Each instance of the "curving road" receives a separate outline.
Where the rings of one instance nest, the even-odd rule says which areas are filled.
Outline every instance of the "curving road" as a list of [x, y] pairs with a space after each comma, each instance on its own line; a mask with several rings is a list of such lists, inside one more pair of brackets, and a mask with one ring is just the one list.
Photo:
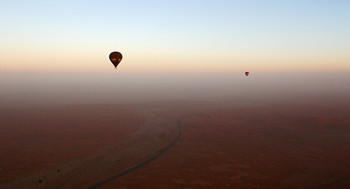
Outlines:
[[118, 174], [105, 180], [98, 183], [88, 188], [91, 189], [93, 189], [102, 186], [102, 185], [107, 183], [118, 178], [136, 170], [146, 165], [152, 161], [158, 158], [170, 149], [178, 142], [181, 137], [182, 133], [182, 128], [181, 130], [182, 124], [182, 122], [185, 116], [183, 116], [179, 118], [178, 123], [178, 134], [176, 138], [170, 144], [163, 148], [158, 151], [157, 154], [156, 154], [150, 158], [138, 164], [133, 167]]

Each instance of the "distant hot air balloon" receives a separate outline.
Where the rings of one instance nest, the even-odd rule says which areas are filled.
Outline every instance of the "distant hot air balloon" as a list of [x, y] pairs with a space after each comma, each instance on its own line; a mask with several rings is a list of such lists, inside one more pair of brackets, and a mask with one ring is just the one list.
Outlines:
[[116, 69], [118, 65], [121, 61], [122, 59], [122, 54], [119, 52], [115, 51], [111, 53], [110, 52], [109, 58], [112, 63], [115, 67]]
[[249, 72], [245, 72], [245, 75], [248, 76], [249, 74]]

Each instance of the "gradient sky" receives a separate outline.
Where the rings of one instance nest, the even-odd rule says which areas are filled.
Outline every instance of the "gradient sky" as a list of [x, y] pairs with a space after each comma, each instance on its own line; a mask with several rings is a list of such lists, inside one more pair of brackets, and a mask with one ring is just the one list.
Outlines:
[[246, 71], [263, 72], [350, 72], [350, 0], [238, 0], [179, 0], [175, 1], [155, 0], [61, 0], [57, 1], [19, 0], [0, 0], [0, 71], [7, 72], [114, 72], [113, 66], [108, 59], [108, 54], [115, 50], [123, 53], [124, 59], [118, 68], [119, 72], [131, 73], [146, 72], [174, 73], [203, 72], [242, 72]]

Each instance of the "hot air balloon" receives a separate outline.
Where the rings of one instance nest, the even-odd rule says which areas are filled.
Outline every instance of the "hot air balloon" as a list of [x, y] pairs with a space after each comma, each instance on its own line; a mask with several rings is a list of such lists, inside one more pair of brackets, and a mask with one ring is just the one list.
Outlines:
[[116, 69], [118, 65], [121, 61], [122, 59], [122, 54], [119, 52], [115, 51], [111, 53], [110, 52], [109, 58], [112, 63], [115, 67]]
[[249, 72], [245, 72], [245, 75], [248, 76], [249, 74]]

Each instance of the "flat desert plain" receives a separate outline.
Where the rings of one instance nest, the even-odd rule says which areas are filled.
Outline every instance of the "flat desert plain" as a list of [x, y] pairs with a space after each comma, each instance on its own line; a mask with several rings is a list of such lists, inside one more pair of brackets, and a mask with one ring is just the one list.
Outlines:
[[310, 100], [308, 104], [295, 101], [272, 103], [268, 100], [251, 104], [237, 103], [233, 100], [212, 102], [200, 101], [176, 101], [122, 105], [31, 106], [1, 109], [1, 121], [0, 188], [346, 188], [350, 186], [350, 123], [348, 103], [328, 103], [323, 99]]
[[148, 75], [142, 76], [117, 74], [103, 75], [25, 75], [5, 75], [0, 81], [0, 188], [176, 188], [350, 188], [350, 106], [349, 93], [349, 75], [320, 75], [312, 76], [308, 74], [254, 75], [248, 77], [240, 75], [205, 75], [201, 76], [189, 75]]
[[203, 104], [196, 106], [201, 108], [185, 114], [181, 121], [182, 137], [176, 145], [161, 157], [138, 170], [105, 184], [100, 188], [348, 188], [350, 184], [350, 129], [349, 105], [344, 104], [329, 104], [322, 100], [308, 104], [292, 102], [281, 105], [264, 105], [235, 108], [227, 103], [219, 107], [211, 104], [210, 109]]

